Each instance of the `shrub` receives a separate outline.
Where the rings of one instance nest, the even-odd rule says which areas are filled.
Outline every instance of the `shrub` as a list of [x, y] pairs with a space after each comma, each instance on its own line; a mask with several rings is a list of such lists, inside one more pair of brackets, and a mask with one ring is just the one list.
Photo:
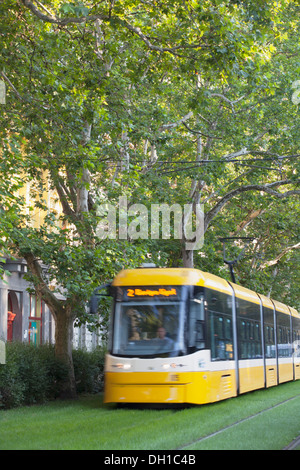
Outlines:
[[[64, 380], [67, 374], [66, 368], [61, 362], [56, 359], [53, 345], [43, 345], [38, 347], [25, 343], [13, 342], [6, 345], [6, 365], [0, 365], [0, 407], [9, 408], [24, 405], [30, 405], [36, 403], [41, 403], [58, 398], [60, 391], [60, 385]], [[78, 350], [73, 352], [74, 367], [76, 384], [78, 393], [99, 393], [103, 388], [103, 375], [105, 351], [98, 347], [95, 351], [91, 352]]]
[[54, 347], [50, 345], [45, 345], [38, 347], [25, 343], [14, 342], [6, 344], [6, 364], [0, 367], [0, 406], [7, 408], [23, 405], [30, 405], [36, 403], [41, 403], [56, 398], [60, 380], [64, 378], [66, 374], [66, 370], [64, 366], [55, 359], [54, 351]]
[[76, 386], [77, 393], [98, 393], [103, 390], [104, 378], [105, 349], [100, 347], [88, 353], [86, 350], [77, 350], [73, 351], [73, 358]]
[[18, 365], [12, 361], [9, 365], [0, 365], [0, 407], [10, 408], [24, 404], [25, 384], [20, 381]]

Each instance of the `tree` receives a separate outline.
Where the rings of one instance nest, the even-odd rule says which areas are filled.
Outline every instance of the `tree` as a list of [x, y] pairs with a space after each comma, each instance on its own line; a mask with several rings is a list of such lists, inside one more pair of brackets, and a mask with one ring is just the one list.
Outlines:
[[[14, 199], [14, 185], [2, 186], [2, 226], [11, 251], [27, 260], [31, 280], [38, 294], [49, 306], [56, 323], [56, 354], [69, 365], [70, 374], [64, 392], [74, 395], [74, 387], [70, 335], [74, 319], [86, 319], [85, 304], [95, 286], [108, 279], [122, 266], [136, 265], [151, 252], [158, 263], [171, 263], [170, 242], [117, 240], [97, 241], [97, 201], [116, 201], [120, 194], [126, 194], [131, 202], [161, 202], [174, 200], [180, 203], [203, 201], [206, 205], [207, 227], [213, 227], [229, 201], [243, 194], [262, 191], [282, 198], [296, 182], [293, 165], [286, 167], [287, 176], [267, 179], [255, 166], [255, 157], [263, 161], [275, 151], [281, 157], [276, 140], [284, 121], [274, 127], [274, 99], [269, 99], [276, 87], [263, 73], [264, 66], [268, 72], [274, 43], [279, 40], [283, 15], [291, 15], [285, 2], [258, 1], [228, 2], [208, 0], [199, 4], [195, 2], [124, 1], [120, 2], [42, 2], [6, 0], [2, 4], [3, 29], [1, 40], [4, 62], [2, 77], [8, 89], [7, 103], [2, 110], [1, 135], [7, 141], [6, 151], [8, 169], [22, 175], [20, 182], [31, 182], [34, 208], [24, 217], [24, 198]], [[48, 185], [57, 193], [62, 209], [61, 217], [52, 210], [39, 228], [32, 227], [31, 220], [35, 208], [47, 210], [40, 195]], [[173, 242], [171, 248], [176, 259], [179, 246]], [[54, 294], [58, 291], [64, 294], [65, 300], [60, 302]], [[288, 105], [285, 111], [291, 120], [293, 113]], [[263, 129], [266, 115], [270, 122], [268, 129]], [[49, 288], [49, 280], [56, 283], [54, 291]], [[236, 167], [240, 156], [244, 167]], [[246, 124], [241, 121], [240, 115], [247, 116]], [[42, 265], [48, 266], [46, 278]], [[184, 256], [191, 265], [191, 256]], [[296, 132], [289, 126], [288, 133]]]

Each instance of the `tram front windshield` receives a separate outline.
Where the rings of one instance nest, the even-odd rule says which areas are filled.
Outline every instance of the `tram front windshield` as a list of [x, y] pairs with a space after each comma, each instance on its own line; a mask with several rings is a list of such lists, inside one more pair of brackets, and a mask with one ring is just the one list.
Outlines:
[[148, 299], [140, 301], [136, 300], [123, 302], [116, 302], [113, 329], [112, 354], [127, 357], [173, 357], [181, 354], [184, 349], [184, 303], [179, 301]]

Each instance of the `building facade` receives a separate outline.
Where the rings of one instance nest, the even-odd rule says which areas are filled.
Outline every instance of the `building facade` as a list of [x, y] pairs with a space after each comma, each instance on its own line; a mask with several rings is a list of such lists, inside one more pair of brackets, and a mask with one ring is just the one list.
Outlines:
[[[18, 341], [27, 342], [36, 346], [47, 343], [54, 344], [55, 338], [55, 323], [51, 313], [46, 304], [35, 296], [33, 286], [23, 277], [27, 272], [27, 262], [23, 259], [12, 260], [2, 255], [1, 259], [6, 259], [1, 264], [6, 272], [0, 280], [0, 347], [2, 347], [2, 342], [13, 341]], [[25, 212], [28, 218], [26, 223], [35, 228], [42, 227], [46, 213], [54, 212], [58, 214], [62, 214], [62, 208], [56, 193], [50, 187], [48, 183], [48, 189], [37, 197], [46, 204], [47, 212], [39, 207], [35, 205], [37, 195], [32, 189], [32, 184], [27, 182], [18, 192], [26, 201]], [[96, 333], [91, 333], [85, 325], [80, 327], [74, 327], [73, 336], [73, 347], [91, 350], [102, 342], [101, 336]], [[45, 181], [47, 181], [47, 175], [45, 174]], [[34, 210], [30, 209], [33, 205]]]
[[[55, 338], [55, 325], [54, 320], [50, 311], [46, 304], [34, 295], [32, 287], [24, 277], [27, 272], [27, 265], [24, 259], [11, 260], [7, 259], [3, 266], [7, 272], [0, 281], [0, 340], [5, 342], [16, 341], [27, 342], [37, 346], [41, 344], [54, 344]], [[90, 351], [102, 343], [101, 337], [96, 333], [89, 331], [85, 325], [78, 327], [74, 326], [73, 335], [73, 346], [76, 350], [77, 348], [86, 349]]]

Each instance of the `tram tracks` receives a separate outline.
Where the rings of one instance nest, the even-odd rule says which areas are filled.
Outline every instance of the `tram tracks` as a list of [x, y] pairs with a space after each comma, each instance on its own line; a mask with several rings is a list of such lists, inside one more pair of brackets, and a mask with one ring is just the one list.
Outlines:
[[283, 451], [284, 450], [294, 450], [298, 448], [300, 448], [300, 436], [299, 436], [291, 442], [288, 446], [284, 447]]
[[[300, 398], [300, 394], [293, 397], [287, 399], [272, 406], [266, 408], [254, 414], [237, 421], [219, 430], [212, 433], [190, 442], [184, 445], [177, 448], [176, 450], [184, 450], [189, 448], [189, 447], [214, 437], [235, 427], [243, 423], [251, 420], [266, 413], [287, 403]], [[294, 450], [300, 446], [300, 436], [299, 436], [281, 450]]]

